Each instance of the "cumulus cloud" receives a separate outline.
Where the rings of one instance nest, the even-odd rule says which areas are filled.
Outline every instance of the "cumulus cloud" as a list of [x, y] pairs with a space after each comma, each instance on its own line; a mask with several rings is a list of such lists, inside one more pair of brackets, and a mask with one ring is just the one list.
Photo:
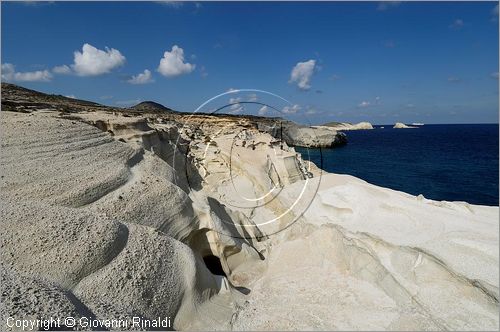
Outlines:
[[137, 75], [132, 76], [127, 82], [131, 84], [145, 84], [154, 82], [151, 72], [147, 69], [145, 69], [144, 72], [140, 73]]
[[268, 108], [267, 106], [263, 106], [259, 109], [258, 114], [258, 115], [263, 116], [268, 112]]
[[65, 65], [60, 65], [62, 66], [57, 66], [52, 69], [52, 72], [56, 74], [70, 74], [71, 72], [71, 68], [69, 66]]
[[228, 113], [235, 114], [242, 112], [244, 109], [242, 105], [240, 104], [241, 100], [241, 97], [238, 97], [234, 98], [230, 98], [229, 100], [230, 108], [230, 112]]
[[449, 28], [454, 30], [458, 30], [462, 28], [464, 25], [464, 21], [461, 19], [455, 19], [452, 24], [449, 25]]
[[25, 82], [44, 81], [46, 82], [51, 80], [53, 76], [48, 70], [44, 70], [29, 72], [16, 72], [14, 64], [6, 63], [1, 65], [1, 77], [2, 81], [14, 81]]
[[378, 3], [377, 10], [380, 11], [385, 11], [391, 8], [395, 8], [399, 6], [401, 3], [401, 1], [382, 1]]
[[359, 108], [365, 108], [378, 105], [381, 105], [382, 102], [380, 97], [378, 96], [376, 96], [373, 101], [366, 101], [366, 100], [361, 102], [356, 106]]
[[282, 113], [287, 114], [294, 114], [300, 111], [301, 107], [298, 105], [296, 104], [292, 106], [286, 106], [282, 109]]
[[307, 90], [311, 88], [310, 82], [315, 69], [316, 64], [316, 60], [310, 60], [303, 62], [298, 62], [294, 67], [291, 72], [289, 83], [296, 83], [298, 87], [302, 90]]
[[169, 53], [168, 51], [164, 52], [164, 55], [160, 62], [159, 66], [157, 70], [163, 75], [167, 77], [174, 77], [185, 74], [189, 74], [195, 69], [196, 65], [184, 62], [184, 50], [176, 45], [174, 45]]
[[382, 98], [381, 98], [378, 96], [371, 100], [364, 100], [357, 105], [358, 108], [365, 108], [373, 106], [381, 105], [382, 103]]
[[230, 98], [229, 101], [230, 104], [233, 104], [241, 102], [241, 97], [237, 97], [235, 98]]
[[74, 51], [74, 64], [71, 66], [77, 75], [82, 76], [94, 76], [108, 73], [115, 68], [122, 66], [125, 63], [126, 59], [118, 50], [112, 48], [110, 49], [106, 47], [105, 50], [100, 50], [89, 44], [85, 43], [82, 48], [82, 52], [78, 51]]

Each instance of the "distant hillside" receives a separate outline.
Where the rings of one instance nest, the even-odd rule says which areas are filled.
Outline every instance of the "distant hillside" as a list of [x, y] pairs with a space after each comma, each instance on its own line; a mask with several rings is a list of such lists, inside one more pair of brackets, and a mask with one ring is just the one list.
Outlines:
[[35, 109], [41, 110], [41, 109], [73, 112], [93, 110], [101, 110], [109, 107], [94, 102], [71, 98], [60, 95], [48, 94], [32, 90], [9, 83], [1, 83], [1, 100], [2, 110], [23, 111], [29, 111]]
[[124, 114], [143, 113], [169, 113], [167, 114], [176, 113], [171, 109], [166, 107], [158, 103], [150, 101], [143, 102], [130, 108], [122, 108], [104, 105], [89, 101], [66, 97], [61, 95], [48, 94], [25, 88], [14, 84], [6, 83], [1, 83], [1, 100], [2, 110], [7, 111], [29, 112], [35, 110], [45, 110], [69, 112], [94, 111], [101, 110], [113, 112], [119, 112]]
[[161, 104], [151, 101], [144, 101], [130, 108], [136, 111], [146, 112], [150, 113], [163, 112], [173, 113], [175, 111]]

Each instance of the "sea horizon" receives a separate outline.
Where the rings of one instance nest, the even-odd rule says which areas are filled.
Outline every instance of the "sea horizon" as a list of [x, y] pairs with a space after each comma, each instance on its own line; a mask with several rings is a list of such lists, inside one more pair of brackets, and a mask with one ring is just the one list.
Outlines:
[[500, 226], [499, 1], [31, 1], [1, 0], [0, 215], [0, 331], [35, 330], [117, 330], [124, 329], [194, 331], [494, 331], [500, 328]]

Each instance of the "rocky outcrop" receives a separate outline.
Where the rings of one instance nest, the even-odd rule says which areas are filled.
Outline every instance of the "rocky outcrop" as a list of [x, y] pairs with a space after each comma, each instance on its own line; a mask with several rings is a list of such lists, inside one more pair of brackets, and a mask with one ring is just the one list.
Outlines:
[[347, 138], [345, 134], [328, 127], [312, 126], [311, 127], [299, 125], [293, 122], [280, 119], [270, 122], [257, 122], [257, 129], [267, 132], [277, 139], [282, 140], [288, 144], [289, 146], [330, 148], [345, 145], [347, 142]]
[[334, 129], [339, 131], [356, 130], [367, 130], [374, 129], [371, 123], [367, 122], [360, 122], [356, 124], [349, 123], [345, 122], [344, 123], [340, 122], [330, 122], [323, 125]]
[[[180, 328], [192, 319], [195, 308], [220, 289], [220, 283], [208, 270], [199, 251], [194, 252], [185, 244], [200, 228], [200, 223], [193, 210], [193, 202], [176, 182], [181, 181], [167, 163], [139, 146], [118, 141], [108, 133], [81, 121], [68, 120], [49, 113], [32, 114], [4, 112], [1, 119], [2, 154], [0, 160], [2, 168], [1, 189], [2, 200], [1, 265], [11, 271], [11, 279], [42, 280], [51, 287], [57, 287], [79, 301], [94, 316], [105, 319], [120, 313], [125, 317], [136, 315], [146, 318], [171, 317], [175, 327]], [[28, 301], [23, 303], [18, 312], [39, 310]], [[54, 312], [67, 312], [56, 302], [52, 302]], [[130, 137], [140, 138], [141, 131], [136, 129]], [[211, 249], [206, 240], [202, 250]]]
[[[186, 117], [176, 114], [171, 118], [148, 114], [117, 113], [95, 110], [76, 112], [2, 112], [0, 119], [1, 166], [0, 191], [0, 263], [2, 304], [0, 310], [4, 330], [6, 317], [85, 317], [93, 319], [171, 318], [173, 329], [184, 330], [395, 330], [491, 330], [499, 328], [498, 207], [475, 206], [462, 202], [438, 202], [375, 186], [350, 176], [324, 173], [277, 136], [289, 132], [317, 145], [317, 128], [290, 126], [276, 132], [256, 125], [256, 119], [205, 115]], [[324, 131], [324, 142], [329, 142], [335, 130]]]
[[[131, 122], [141, 125], [145, 123], [145, 118], [157, 122], [166, 122], [173, 121], [180, 123], [186, 121], [208, 123], [207, 119], [213, 119], [219, 122], [245, 123], [245, 125], [257, 128], [285, 142], [290, 146], [327, 148], [341, 146], [347, 143], [347, 136], [328, 127], [321, 127], [305, 126], [280, 118], [269, 118], [257, 116], [222, 114], [197, 114], [193, 117], [180, 113], [153, 101], [146, 101], [129, 108], [122, 108], [110, 107], [96, 103], [55, 95], [50, 95], [27, 89], [8, 83], [2, 83], [2, 110], [18, 112], [49, 111], [57, 111], [63, 113], [94, 112], [106, 112], [130, 118], [141, 117], [137, 119], [121, 120], [114, 124], [118, 129], [125, 121], [127, 127], [131, 127]], [[87, 117], [102, 129], [113, 124], [104, 123], [102, 118], [94, 119]], [[112, 132], [117, 133], [115, 129], [108, 129]]]
[[393, 127], [393, 128], [398, 129], [406, 129], [419, 128], [416, 126], [409, 126], [403, 123], [397, 122]]
[[28, 89], [9, 83], [1, 83], [2, 94], [1, 103], [3, 111], [28, 112], [39, 110], [68, 112], [72, 112], [94, 110], [103, 110], [107, 109], [112, 110], [113, 108], [98, 104], [93, 102], [71, 98], [59, 95], [51, 95]]

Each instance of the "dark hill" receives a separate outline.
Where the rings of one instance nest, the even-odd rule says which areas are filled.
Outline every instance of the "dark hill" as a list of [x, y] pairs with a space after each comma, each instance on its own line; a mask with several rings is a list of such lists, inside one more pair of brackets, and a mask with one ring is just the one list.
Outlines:
[[149, 113], [164, 112], [171, 113], [175, 112], [175, 111], [158, 103], [151, 101], [144, 101], [130, 108], [136, 111], [146, 112]]

